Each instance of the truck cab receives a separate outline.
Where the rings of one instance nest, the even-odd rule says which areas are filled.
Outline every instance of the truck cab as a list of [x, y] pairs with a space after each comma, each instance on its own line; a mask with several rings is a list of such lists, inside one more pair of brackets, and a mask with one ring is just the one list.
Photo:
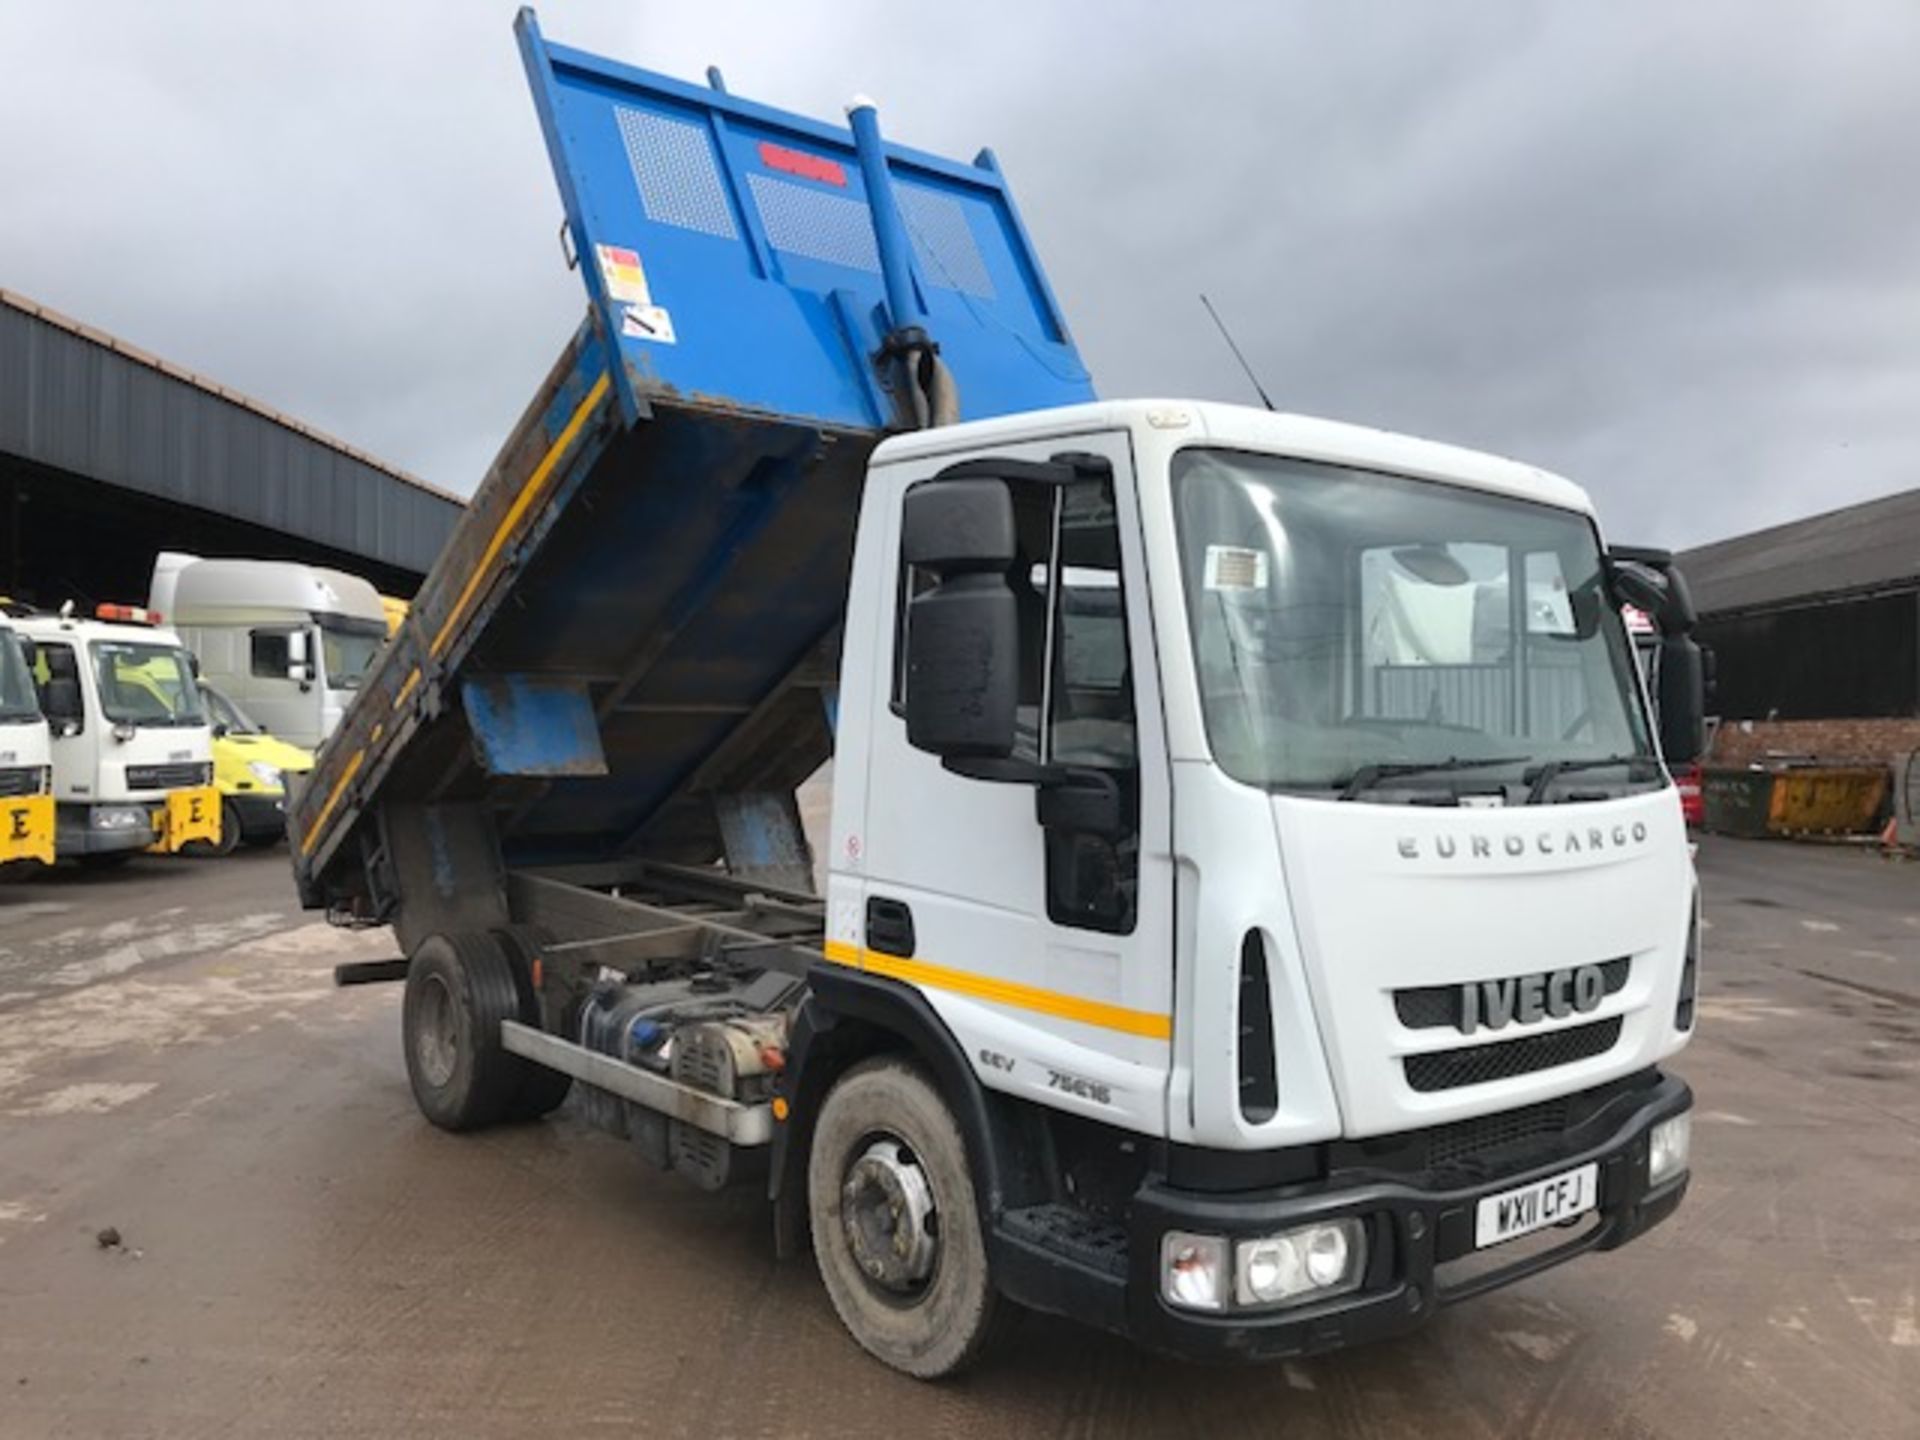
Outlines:
[[370, 583], [346, 572], [294, 562], [197, 557], [179, 552], [163, 552], [157, 557], [150, 592], [150, 608], [168, 616], [199, 662], [204, 675], [278, 737], [297, 746], [314, 749], [332, 733], [389, 636], [388, 608]]
[[7, 615], [0, 612], [0, 866], [53, 862], [55, 820], [47, 723], [40, 713], [26, 646]]
[[218, 840], [221, 804], [212, 784], [211, 730], [195, 677], [193, 659], [178, 637], [137, 606], [102, 605], [91, 620], [64, 613], [17, 618], [14, 625], [33, 645], [33, 678], [49, 726], [58, 856], [93, 864], [115, 863], [146, 850], [172, 854], [188, 844]]

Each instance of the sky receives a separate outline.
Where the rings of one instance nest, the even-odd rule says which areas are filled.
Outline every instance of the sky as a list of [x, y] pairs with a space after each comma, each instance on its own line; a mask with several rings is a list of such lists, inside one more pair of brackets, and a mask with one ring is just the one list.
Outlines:
[[[1614, 540], [1684, 547], [1920, 484], [1920, 7], [1909, 0], [1628, 0], [1602, 5], [1553, 0], [976, 1], [967, 5], [749, 0], [550, 0], [539, 8], [549, 38], [693, 80], [718, 63], [736, 94], [832, 120], [858, 91], [876, 97], [890, 139], [964, 159], [989, 144], [1000, 158], [1100, 392], [1254, 400], [1196, 296], [1210, 293], [1278, 406], [1492, 450], [1563, 472], [1591, 490]], [[559, 204], [510, 31], [514, 6], [489, 0], [329, 0], [324, 4], [0, 0], [0, 284], [236, 387], [452, 491], [469, 493], [584, 310], [583, 291], [561, 261]]]

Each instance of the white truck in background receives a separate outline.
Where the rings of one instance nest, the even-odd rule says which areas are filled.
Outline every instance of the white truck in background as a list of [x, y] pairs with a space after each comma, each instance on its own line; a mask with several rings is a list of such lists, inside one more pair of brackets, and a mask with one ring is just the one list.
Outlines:
[[48, 726], [41, 714], [25, 647], [7, 615], [0, 611], [0, 866], [26, 862], [52, 864], [55, 857], [55, 819]]
[[217, 842], [220, 831], [220, 801], [212, 782], [211, 729], [195, 679], [192, 657], [175, 634], [158, 626], [148, 612], [131, 606], [101, 605], [90, 620], [70, 613], [15, 615], [13, 625], [33, 645], [32, 672], [49, 732], [58, 857], [97, 867], [117, 864], [145, 851], [173, 853], [194, 842]]
[[389, 635], [388, 612], [377, 590], [367, 581], [342, 571], [297, 562], [199, 557], [169, 550], [156, 557], [148, 606], [169, 620], [198, 659], [204, 675], [254, 716], [269, 733], [300, 746], [314, 749], [332, 733]]

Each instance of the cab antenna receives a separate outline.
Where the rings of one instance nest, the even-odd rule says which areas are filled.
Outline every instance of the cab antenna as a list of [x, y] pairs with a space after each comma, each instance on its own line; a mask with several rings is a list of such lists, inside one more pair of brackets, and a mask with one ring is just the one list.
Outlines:
[[1199, 297], [1230, 350], [1242, 368], [1262, 403], [1268, 411], [1273, 412], [1276, 408], [1261, 384], [1254, 370], [1234, 340], [1230, 332], [1206, 294], [1202, 292]]

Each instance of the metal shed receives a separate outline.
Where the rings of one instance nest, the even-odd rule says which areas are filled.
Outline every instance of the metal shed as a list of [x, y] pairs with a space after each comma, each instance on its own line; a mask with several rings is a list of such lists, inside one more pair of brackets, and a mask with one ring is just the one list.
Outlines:
[[410, 594], [432, 563], [464, 506], [461, 500], [249, 397], [16, 294], [0, 289], [0, 589], [41, 603], [142, 596], [157, 549], [316, 561], [364, 575], [385, 591]]
[[1920, 717], [1920, 490], [1913, 490], [1704, 546], [1677, 556], [1703, 617], [1701, 637], [1718, 655], [1718, 708], [1731, 719], [1817, 720]]

